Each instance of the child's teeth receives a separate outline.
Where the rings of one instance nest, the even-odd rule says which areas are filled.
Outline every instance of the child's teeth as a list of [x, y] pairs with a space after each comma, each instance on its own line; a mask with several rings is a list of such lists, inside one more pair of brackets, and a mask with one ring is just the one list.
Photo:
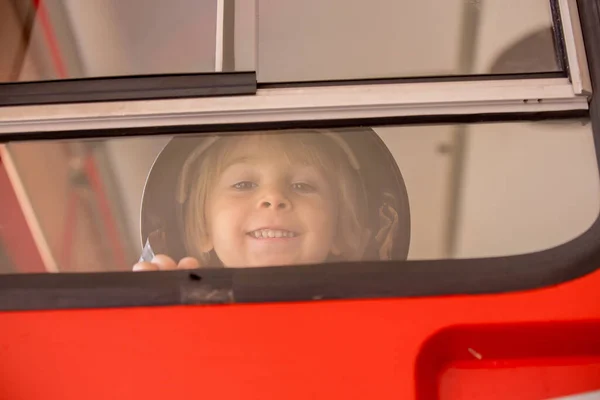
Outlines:
[[272, 238], [291, 237], [295, 237], [295, 234], [293, 232], [280, 230], [272, 230], [266, 229], [264, 230], [258, 230], [251, 233], [251, 235], [255, 237], [256, 238]]

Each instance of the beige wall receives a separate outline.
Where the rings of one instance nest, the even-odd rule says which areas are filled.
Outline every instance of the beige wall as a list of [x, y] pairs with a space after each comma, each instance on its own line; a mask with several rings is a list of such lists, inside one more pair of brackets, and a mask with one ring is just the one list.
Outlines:
[[[590, 227], [600, 212], [600, 184], [591, 126], [577, 121], [563, 121], [550, 123], [512, 123], [476, 124], [468, 126], [463, 179], [459, 189], [459, 208], [456, 251], [451, 257], [462, 258], [504, 256], [544, 250], [572, 240]], [[440, 152], [440, 147], [451, 144], [451, 128], [447, 126], [408, 126], [376, 129], [392, 152], [404, 176], [409, 194], [413, 227], [409, 257], [413, 259], [432, 259], [446, 257], [445, 246], [447, 239], [450, 153]]]
[[403, 175], [409, 196], [411, 216], [411, 243], [409, 253], [409, 259], [438, 259], [444, 257], [447, 225], [448, 184], [448, 176], [451, 163], [451, 155], [441, 150], [450, 147], [452, 138], [451, 131], [447, 126], [406, 126], [402, 127], [380, 128], [375, 129], [391, 151]]
[[552, 25], [548, 0], [436, 0], [404, 1], [374, 0], [367, 2], [356, 0], [258, 0], [258, 81], [283, 81], [345, 79], [465, 74], [469, 72], [458, 67], [463, 31], [463, 12], [465, 7], [476, 9], [481, 15], [481, 26], [476, 42], [474, 73], [489, 73], [492, 61], [503, 50], [517, 40], [541, 28]]
[[474, 125], [469, 130], [465, 164], [465, 177], [461, 193], [461, 216], [456, 257], [467, 258], [525, 253], [543, 250], [570, 241], [584, 232], [595, 220], [600, 209], [600, 188], [594, 142], [590, 125], [567, 121], [548, 124], [534, 123], [513, 123]]
[[302, 0], [258, 0], [258, 73], [259, 81], [286, 81], [367, 78], [436, 74], [451, 74], [457, 66], [458, 48], [463, 0], [425, 0], [405, 2], [401, 1], [373, 0], [366, 2], [358, 0]]
[[214, 71], [215, 59], [216, 11], [216, 0], [125, 0], [64, 0], [84, 66], [84, 75], [91, 76], [205, 72]]

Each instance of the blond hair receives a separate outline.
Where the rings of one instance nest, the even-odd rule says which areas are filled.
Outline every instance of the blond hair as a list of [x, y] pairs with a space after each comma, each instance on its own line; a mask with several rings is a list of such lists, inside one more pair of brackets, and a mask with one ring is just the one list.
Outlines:
[[356, 261], [361, 259], [370, 238], [370, 232], [367, 228], [367, 197], [359, 175], [357, 162], [352, 152], [339, 136], [335, 137], [331, 131], [298, 131], [286, 133], [254, 133], [241, 136], [223, 136], [206, 139], [193, 151], [185, 162], [179, 177], [177, 195], [179, 204], [178, 217], [184, 240], [184, 244], [188, 254], [199, 259], [203, 265], [214, 266], [220, 264], [205, 247], [209, 237], [206, 210], [211, 190], [226, 167], [233, 150], [245, 140], [262, 140], [261, 146], [276, 146], [288, 163], [299, 163], [315, 166], [326, 178], [329, 184], [335, 188], [338, 212], [336, 245], [338, 252], [330, 257], [334, 260]]

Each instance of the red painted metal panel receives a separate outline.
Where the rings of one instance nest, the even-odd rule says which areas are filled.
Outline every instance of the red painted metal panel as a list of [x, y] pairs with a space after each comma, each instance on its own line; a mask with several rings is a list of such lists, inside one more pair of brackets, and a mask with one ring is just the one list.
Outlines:
[[[145, 400], [171, 398], [268, 399], [435, 399], [484, 398], [496, 384], [511, 398], [537, 398], [521, 394], [552, 395], [574, 392], [594, 386], [590, 377], [598, 371], [599, 337], [594, 335], [600, 331], [600, 271], [578, 280], [546, 289], [514, 294], [452, 297], [250, 305], [200, 306], [0, 313], [0, 362], [0, 399], [89, 399], [124, 398]], [[553, 366], [561, 367], [543, 381], [545, 386], [527, 377], [545, 373]], [[579, 344], [564, 347], [569, 334]], [[476, 374], [466, 374], [462, 362], [467, 362]], [[482, 361], [473, 356], [466, 347], [481, 352]], [[471, 396], [479, 381], [482, 397]], [[453, 341], [436, 340], [445, 337], [445, 332], [453, 332]], [[504, 357], [505, 362], [495, 367], [486, 360], [498, 360]], [[548, 335], [549, 345], [534, 345]], [[467, 385], [463, 391], [456, 391], [457, 384]], [[587, 343], [582, 341], [587, 331], [591, 336]], [[567, 358], [574, 369], [568, 372]]]

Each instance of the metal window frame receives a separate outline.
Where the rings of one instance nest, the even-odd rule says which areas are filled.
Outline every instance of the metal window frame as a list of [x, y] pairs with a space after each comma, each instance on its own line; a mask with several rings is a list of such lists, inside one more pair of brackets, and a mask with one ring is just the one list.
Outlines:
[[[532, 79], [463, 82], [384, 84], [274, 89], [260, 89], [252, 96], [181, 99], [24, 107], [0, 108], [0, 140], [103, 136], [258, 129], [268, 127], [307, 126], [339, 126], [412, 122], [470, 122], [506, 120], [531, 120], [589, 115], [594, 133], [596, 152], [600, 167], [600, 97], [593, 94], [588, 105], [589, 92], [581, 78], [587, 67], [580, 52], [585, 48], [596, 92], [600, 81], [600, 0], [578, 0], [583, 35], [578, 39], [574, 30], [571, 51], [566, 39], [567, 52], [578, 52], [568, 57], [570, 78]], [[542, 252], [508, 257], [425, 261], [344, 263], [295, 267], [274, 267], [255, 269], [213, 269], [135, 273], [107, 273], [6, 275], [0, 277], [0, 310], [146, 306], [185, 304], [220, 304], [236, 302], [265, 302], [497, 293], [538, 288], [580, 277], [600, 267], [600, 218], [588, 230], [573, 241]], [[576, 43], [584, 37], [585, 46]]]
[[569, 77], [573, 86], [574, 94], [588, 96], [592, 94], [592, 86], [591, 79], [588, 68], [588, 63], [582, 29], [579, 14], [579, 8], [576, 0], [558, 0], [558, 5], [562, 27], [564, 45], [566, 52]]
[[567, 78], [536, 79], [513, 79], [465, 82], [445, 82], [351, 85], [324, 87], [270, 89], [258, 89], [255, 95], [244, 96], [116, 102], [41, 105], [33, 108], [28, 106], [0, 108], [0, 135], [22, 132], [39, 133], [46, 132], [106, 129], [167, 127], [191, 125], [246, 124], [269, 122], [304, 121], [422, 116], [463, 115], [498, 113], [533, 113], [588, 109], [588, 97], [575, 95], [572, 82]]

